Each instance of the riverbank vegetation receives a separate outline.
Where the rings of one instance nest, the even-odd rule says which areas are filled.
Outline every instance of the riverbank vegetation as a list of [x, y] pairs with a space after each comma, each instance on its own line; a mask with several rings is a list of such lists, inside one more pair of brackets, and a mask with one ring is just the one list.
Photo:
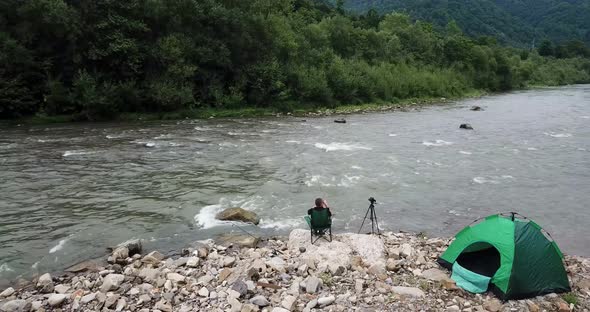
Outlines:
[[459, 97], [475, 91], [503, 91], [535, 85], [555, 85], [590, 82], [590, 49], [582, 44], [564, 44], [559, 51], [549, 42], [550, 50], [528, 51], [499, 45], [492, 37], [470, 38], [452, 21], [443, 31], [436, 31], [432, 25], [401, 14], [349, 16], [339, 7], [333, 7], [310, 0], [131, 0], [127, 1], [7, 0], [0, 3], [0, 118], [11, 119], [29, 116], [72, 116], [72, 120], [101, 120], [134, 113], [165, 115], [171, 112], [193, 116], [190, 112], [225, 111], [240, 110], [250, 113], [284, 112], [369, 103], [395, 103], [412, 98]]

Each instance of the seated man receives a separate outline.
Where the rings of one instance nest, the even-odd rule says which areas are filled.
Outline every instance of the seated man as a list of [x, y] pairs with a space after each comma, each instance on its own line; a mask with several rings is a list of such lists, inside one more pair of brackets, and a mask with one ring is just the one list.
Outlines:
[[327, 241], [332, 241], [331, 225], [331, 221], [332, 214], [331, 210], [328, 206], [327, 202], [321, 198], [317, 198], [315, 201], [315, 207], [308, 210], [308, 215], [305, 219], [310, 227], [312, 239], [312, 243], [314, 243], [313, 236], [318, 236], [318, 239], [323, 237], [325, 234], [329, 234], [329, 240]]
[[327, 209], [328, 214], [331, 218], [332, 215], [331, 210], [328, 206], [327, 201], [321, 198], [316, 198], [315, 201], [315, 207], [308, 210], [308, 215], [312, 215], [312, 212], [313, 210], [320, 211], [324, 209]]

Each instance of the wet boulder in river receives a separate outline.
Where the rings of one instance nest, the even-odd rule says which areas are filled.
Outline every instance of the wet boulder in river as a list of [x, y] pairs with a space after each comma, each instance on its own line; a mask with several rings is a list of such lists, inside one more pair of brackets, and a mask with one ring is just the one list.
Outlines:
[[341, 118], [342, 119], [337, 119], [333, 121], [336, 123], [346, 123], [347, 121], [345, 119]]
[[252, 223], [258, 226], [260, 219], [256, 213], [240, 208], [229, 208], [221, 212], [216, 215], [216, 219], [226, 221], [240, 221], [248, 223]]
[[470, 110], [473, 111], [483, 111], [483, 108], [479, 106], [472, 106]]
[[466, 124], [461, 124], [459, 128], [462, 129], [468, 130], [472, 130], [474, 129], [470, 124], [464, 123]]

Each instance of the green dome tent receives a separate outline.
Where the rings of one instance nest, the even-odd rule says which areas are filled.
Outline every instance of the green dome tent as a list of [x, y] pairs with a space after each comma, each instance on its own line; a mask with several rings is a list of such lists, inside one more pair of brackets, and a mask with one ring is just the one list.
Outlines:
[[459, 232], [451, 244], [438, 260], [439, 264], [453, 271], [453, 277], [457, 284], [467, 290], [474, 292], [482, 292], [487, 291], [488, 287], [502, 300], [527, 298], [554, 292], [558, 293], [571, 291], [567, 275], [563, 263], [563, 255], [558, 247], [548, 234], [536, 223], [512, 212], [509, 216], [501, 214], [489, 216], [484, 219], [476, 221]]

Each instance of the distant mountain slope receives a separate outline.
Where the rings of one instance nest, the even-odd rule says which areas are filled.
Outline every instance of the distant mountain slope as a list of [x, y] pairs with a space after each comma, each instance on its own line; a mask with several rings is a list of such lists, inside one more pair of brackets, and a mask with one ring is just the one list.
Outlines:
[[388, 13], [394, 11], [406, 12], [415, 18], [428, 21], [438, 26], [445, 26], [450, 20], [455, 20], [465, 33], [473, 36], [488, 35], [497, 37], [500, 41], [521, 46], [527, 46], [535, 39], [539, 41], [545, 37], [557, 42], [575, 39], [579, 39], [590, 43], [590, 0], [585, 0], [345, 0], [345, 9], [362, 14], [372, 8], [381, 13]]

